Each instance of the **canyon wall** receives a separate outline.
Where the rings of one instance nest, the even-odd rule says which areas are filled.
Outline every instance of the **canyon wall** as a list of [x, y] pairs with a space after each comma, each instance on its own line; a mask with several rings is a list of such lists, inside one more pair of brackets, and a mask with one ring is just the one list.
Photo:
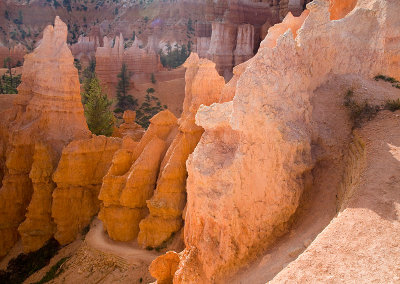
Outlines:
[[[3, 142], [5, 161], [4, 175], [0, 192], [0, 256], [5, 255], [15, 242], [18, 236], [17, 228], [24, 219], [26, 211], [34, 192], [35, 196], [32, 202], [37, 203], [44, 196], [45, 205], [43, 209], [44, 213], [48, 215], [48, 196], [55, 185], [49, 179], [51, 170], [54, 166], [54, 161], [58, 160], [63, 147], [75, 139], [85, 138], [90, 136], [84, 116], [81, 101], [78, 73], [73, 64], [73, 58], [66, 43], [67, 33], [67, 26], [57, 17], [53, 26], [49, 26], [45, 29], [42, 42], [32, 53], [26, 56], [22, 74], [22, 82], [18, 89], [18, 94], [14, 102], [14, 108], [15, 114], [4, 127], [8, 133], [8, 140]], [[52, 229], [51, 227], [44, 229], [48, 235]], [[21, 232], [25, 232], [26, 227], [22, 226]]]
[[[312, 185], [312, 170], [314, 166], [312, 152], [311, 99], [316, 89], [333, 75], [357, 74], [367, 78], [380, 74], [400, 78], [396, 65], [400, 51], [392, 47], [398, 43], [398, 15], [400, 7], [396, 1], [371, 0], [359, 1], [353, 11], [349, 7], [354, 4], [351, 0], [348, 6], [337, 8], [338, 3], [316, 0], [307, 5], [307, 9], [299, 19], [289, 14], [283, 22], [271, 28], [256, 55], [236, 71], [234, 98], [229, 102], [200, 107], [196, 115], [196, 124], [203, 127], [205, 131], [192, 155], [188, 158], [187, 202], [184, 234], [186, 249], [179, 255], [180, 263], [175, 273], [172, 271], [174, 283], [206, 283], [222, 281], [263, 251], [280, 236], [285, 233], [298, 206], [303, 190]], [[339, 10], [340, 19], [331, 22], [330, 10], [335, 11]], [[234, 87], [230, 86], [223, 89], [228, 99]], [[387, 56], [386, 51], [391, 51], [391, 56]]]
[[27, 53], [28, 52], [25, 46], [23, 46], [20, 42], [19, 44], [11, 48], [6, 47], [0, 45], [0, 61], [1, 67], [3, 67], [4, 61], [8, 56], [11, 60], [11, 66], [14, 67], [18, 65], [21, 67], [24, 61], [24, 57]]

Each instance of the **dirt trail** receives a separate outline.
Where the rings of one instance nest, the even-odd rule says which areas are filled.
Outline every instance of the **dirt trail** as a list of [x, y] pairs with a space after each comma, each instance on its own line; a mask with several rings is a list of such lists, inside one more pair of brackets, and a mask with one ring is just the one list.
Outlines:
[[92, 223], [90, 230], [86, 236], [85, 241], [88, 246], [94, 249], [101, 251], [105, 253], [109, 253], [120, 257], [124, 259], [129, 263], [136, 263], [139, 261], [145, 261], [149, 263], [161, 254], [155, 251], [151, 251], [145, 250], [139, 247], [136, 241], [134, 242], [119, 242], [111, 240], [103, 229], [102, 221], [95, 219]]
[[[315, 165], [313, 172], [313, 185], [304, 192], [302, 203], [296, 214], [290, 231], [270, 248], [261, 257], [227, 281], [227, 283], [265, 283], [271, 280], [282, 270], [306, 250], [318, 235], [327, 227], [338, 212], [338, 193], [343, 183], [348, 157], [349, 145], [352, 141], [352, 124], [350, 120], [348, 111], [343, 105], [345, 93], [351, 88], [354, 92], [354, 99], [361, 103], [366, 100], [373, 105], [383, 105], [387, 99], [400, 98], [400, 90], [393, 88], [390, 83], [378, 82], [373, 79], [367, 80], [354, 76], [345, 77], [334, 77], [315, 91], [311, 101], [313, 108], [313, 139], [312, 152]], [[279, 278], [283, 283], [286, 278]]]

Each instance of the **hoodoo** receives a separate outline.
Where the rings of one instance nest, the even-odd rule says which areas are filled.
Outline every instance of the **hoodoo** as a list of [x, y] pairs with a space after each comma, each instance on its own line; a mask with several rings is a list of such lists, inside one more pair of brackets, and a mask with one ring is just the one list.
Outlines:
[[[60, 157], [62, 148], [72, 140], [91, 137], [86, 123], [81, 102], [80, 89], [78, 74], [73, 64], [73, 57], [66, 43], [67, 35], [67, 26], [57, 17], [53, 26], [49, 26], [45, 29], [42, 42], [32, 53], [26, 56], [22, 74], [22, 83], [18, 89], [19, 93], [14, 102], [14, 113], [5, 118], [2, 122], [9, 135], [7, 140], [2, 140], [5, 156], [0, 157], [5, 160], [4, 176], [0, 193], [0, 255], [5, 255], [18, 238], [17, 228], [24, 219], [29, 203], [33, 200], [32, 206], [29, 207], [29, 214], [34, 220], [37, 213], [32, 212], [37, 205], [39, 199], [47, 202], [43, 209], [46, 220], [50, 221], [48, 201], [51, 197], [53, 184], [49, 179], [51, 175], [51, 171]], [[38, 220], [39, 227], [34, 229], [43, 230], [35, 241], [42, 243], [49, 237], [51, 228], [42, 228]], [[37, 238], [27, 232], [28, 227], [35, 227], [34, 222], [29, 225], [25, 224], [21, 227], [21, 231], [29, 240]], [[39, 244], [33, 244], [31, 248], [38, 248]], [[25, 248], [30, 251], [30, 244]]]

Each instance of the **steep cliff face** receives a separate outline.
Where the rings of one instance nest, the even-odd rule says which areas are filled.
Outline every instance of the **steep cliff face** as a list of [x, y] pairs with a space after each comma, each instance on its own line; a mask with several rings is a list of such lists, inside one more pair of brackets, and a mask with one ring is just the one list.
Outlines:
[[111, 164], [112, 158], [115, 152], [121, 148], [122, 142], [120, 138], [108, 138], [104, 136], [94, 136], [93, 138], [73, 141], [63, 149], [61, 158], [57, 168], [53, 175], [53, 179], [57, 186], [53, 193], [52, 212], [51, 214], [57, 227], [55, 237], [60, 244], [66, 244], [73, 241], [83, 228], [89, 225], [94, 215], [98, 213], [99, 209], [99, 204], [98, 195], [103, 179]]
[[[309, 11], [299, 18], [288, 16], [284, 23], [271, 29], [271, 36], [267, 36], [255, 57], [246, 63], [246, 68], [237, 80], [233, 101], [200, 108], [196, 116], [196, 123], [204, 128], [205, 132], [187, 163], [188, 171], [187, 189], [188, 197], [185, 222], [185, 240], [186, 248], [181, 255], [180, 265], [174, 276], [174, 283], [193, 283], [214, 282], [235, 271], [264, 249], [285, 232], [299, 204], [300, 197], [304, 189], [312, 184], [311, 168], [315, 165], [311, 154], [312, 132], [311, 100], [315, 89], [333, 75], [357, 74], [369, 78], [379, 73], [400, 78], [393, 66], [400, 51], [388, 46], [387, 42], [399, 28], [396, 16], [400, 8], [395, 1], [372, 0], [359, 2], [350, 14], [342, 10], [343, 17], [338, 21], [331, 21], [329, 9], [335, 10], [336, 4], [320, 0], [315, 0], [307, 6]], [[385, 54], [389, 48], [393, 55], [389, 57]]]
[[179, 132], [169, 148], [161, 164], [159, 176], [157, 182], [157, 187], [153, 197], [147, 201], [147, 206], [150, 212], [149, 216], [140, 223], [140, 232], [138, 238], [138, 243], [144, 247], [158, 247], [170, 238], [172, 234], [178, 231], [182, 225], [182, 213], [186, 204], [186, 180], [187, 176], [186, 165], [186, 161], [196, 146], [204, 130], [195, 124], [195, 114], [201, 105], [210, 105], [219, 100], [224, 83], [223, 77], [219, 76], [215, 69], [215, 63], [205, 59], [199, 59], [198, 55], [193, 53], [187, 60], [184, 65], [186, 68], [186, 85], [184, 106], [182, 116], [178, 122], [179, 128]]
[[[15, 100], [15, 108], [17, 113], [13, 120], [7, 126], [9, 134], [8, 140], [4, 144], [6, 148], [6, 157], [5, 172], [0, 191], [0, 255], [4, 255], [17, 239], [17, 227], [23, 220], [33, 192], [32, 181], [29, 177], [34, 161], [35, 145], [39, 144], [49, 148], [49, 152], [54, 152], [57, 160], [64, 145], [75, 139], [89, 137], [90, 133], [87, 127], [83, 112], [80, 95], [78, 74], [73, 64], [73, 58], [66, 43], [67, 33], [67, 27], [57, 16], [54, 26], [49, 26], [45, 29], [43, 39], [39, 47], [32, 53], [26, 56], [22, 74], [22, 82], [18, 89], [19, 93]], [[41, 185], [34, 176], [40, 171], [33, 170], [32, 175], [36, 187]], [[45, 181], [46, 187], [48, 191], [50, 184]]]

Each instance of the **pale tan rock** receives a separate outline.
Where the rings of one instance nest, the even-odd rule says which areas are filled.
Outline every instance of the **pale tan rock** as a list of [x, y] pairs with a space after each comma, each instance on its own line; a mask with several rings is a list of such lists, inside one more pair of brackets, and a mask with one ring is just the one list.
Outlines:
[[233, 54], [236, 43], [237, 26], [231, 23], [212, 22], [212, 32], [209, 50], [208, 50], [207, 54], [207, 58], [216, 63], [217, 71], [227, 79], [230, 79], [234, 61], [234, 56]]
[[174, 283], [208, 283], [223, 281], [224, 277], [233, 273], [270, 245], [286, 231], [291, 218], [298, 207], [300, 196], [310, 180], [310, 172], [314, 165], [311, 153], [311, 99], [314, 91], [332, 75], [356, 74], [370, 78], [382, 72], [397, 78], [395, 57], [400, 53], [399, 48], [390, 47], [391, 57], [385, 55], [387, 40], [397, 34], [398, 22], [395, 14], [399, 12], [400, 6], [393, 1], [372, 0], [360, 1], [349, 15], [337, 21], [330, 21], [329, 1], [315, 0], [306, 6], [310, 9], [298, 19], [288, 16], [282, 25], [271, 29], [272, 34], [265, 39], [255, 57], [250, 60], [247, 67], [238, 80], [233, 101], [200, 108], [196, 116], [196, 123], [204, 128], [205, 132], [196, 148], [187, 161], [188, 172], [187, 189], [188, 196], [184, 231], [186, 248], [181, 257], [180, 265], [174, 277]]
[[99, 210], [99, 206], [100, 202], [97, 197], [104, 177], [109, 169], [114, 153], [121, 148], [122, 142], [120, 138], [110, 138], [103, 136], [94, 136], [90, 139], [78, 140], [69, 143], [63, 150], [61, 158], [57, 168], [53, 176], [53, 180], [57, 183], [57, 187], [53, 193], [52, 216], [57, 226], [55, 237], [62, 245], [73, 241], [81, 230], [88, 225], [93, 217]]
[[158, 247], [170, 238], [172, 234], [178, 232], [182, 225], [182, 212], [186, 204], [186, 180], [187, 176], [186, 165], [186, 161], [195, 148], [203, 133], [203, 129], [195, 124], [194, 116], [200, 105], [210, 105], [219, 100], [224, 83], [223, 77], [219, 76], [215, 68], [215, 63], [205, 59], [200, 59], [196, 54], [192, 53], [185, 63], [186, 71], [186, 91], [183, 111], [182, 116], [178, 121], [180, 131], [169, 148], [162, 163], [155, 193], [153, 197], [146, 202], [150, 212], [150, 215], [140, 223], [140, 232], [138, 238], [139, 244], [143, 247]]
[[249, 24], [238, 25], [238, 27], [236, 47], [234, 51], [234, 60], [235, 66], [236, 66], [248, 60], [254, 56], [253, 49], [254, 51], [254, 37], [255, 39], [254, 30], [254, 26], [253, 26]]
[[[29, 176], [34, 161], [33, 157], [36, 144], [44, 144], [58, 158], [62, 148], [72, 140], [91, 136], [85, 120], [81, 100], [78, 74], [73, 64], [73, 58], [66, 43], [67, 33], [67, 27], [57, 16], [54, 26], [49, 26], [45, 29], [42, 42], [32, 53], [26, 56], [22, 74], [22, 82], [18, 89], [19, 93], [14, 101], [16, 114], [10, 117], [9, 123], [6, 127], [9, 133], [8, 140], [3, 143], [6, 155], [4, 176], [0, 190], [0, 255], [5, 255], [17, 239], [17, 228], [24, 219], [33, 191], [32, 182]], [[23, 245], [29, 246], [28, 242]]]

